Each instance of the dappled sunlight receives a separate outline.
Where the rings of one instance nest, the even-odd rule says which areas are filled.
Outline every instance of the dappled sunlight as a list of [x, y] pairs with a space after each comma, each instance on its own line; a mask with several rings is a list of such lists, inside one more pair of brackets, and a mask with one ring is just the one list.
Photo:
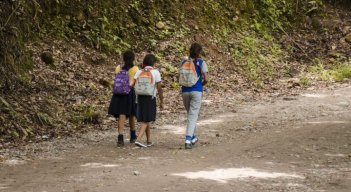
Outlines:
[[10, 165], [22, 165], [26, 163], [27, 162], [23, 160], [11, 159], [12, 160], [7, 160], [4, 162], [3, 163], [3, 164]]
[[325, 156], [332, 157], [346, 157], [346, 155], [342, 154], [331, 154], [327, 153], [326, 155], [325, 153]]
[[344, 124], [351, 123], [351, 121], [314, 121], [310, 122], [306, 122], [309, 124]]
[[209, 125], [222, 123], [228, 120], [228, 118], [231, 118], [237, 115], [233, 113], [227, 113], [223, 114], [216, 116], [213, 118], [201, 120], [196, 124], [201, 126], [204, 125]]
[[210, 100], [202, 100], [202, 103], [206, 104], [210, 104], [214, 101]]
[[[203, 126], [208, 125], [219, 124], [224, 122], [229, 119], [227, 118], [232, 118], [232, 117], [237, 115], [232, 113], [228, 113], [226, 114], [222, 114], [217, 116], [213, 118], [200, 120], [197, 122], [197, 126]], [[185, 122], [184, 125], [163, 125], [160, 129], [162, 133], [171, 133], [181, 135], [181, 134], [185, 134], [186, 124]]]
[[171, 133], [179, 135], [184, 134], [185, 134], [185, 126], [169, 125], [165, 125], [160, 128], [162, 131], [160, 132], [165, 133]]
[[152, 158], [150, 157], [140, 157], [137, 159], [142, 160], [150, 160]]
[[225, 113], [227, 114], [223, 114], [219, 115], [219, 118], [231, 118], [235, 116], [239, 116], [238, 115], [237, 113]]
[[9, 187], [8, 188], [6, 184], [1, 184], [0, 182], [0, 190], [8, 189]]
[[178, 176], [185, 177], [189, 179], [204, 179], [216, 181], [222, 183], [227, 183], [229, 179], [230, 180], [237, 179], [246, 179], [257, 178], [261, 179], [280, 178], [278, 177], [285, 178], [292, 178], [303, 179], [304, 177], [298, 175], [292, 174], [281, 173], [273, 172], [268, 172], [260, 171], [250, 168], [230, 168], [228, 169], [216, 169], [212, 171], [187, 172], [183, 173], [175, 173], [171, 175], [176, 176]]
[[111, 164], [95, 163], [88, 163], [81, 165], [81, 167], [94, 168], [111, 168], [118, 167], [121, 165], [115, 164]]
[[301, 94], [301, 96], [312, 98], [324, 98], [329, 96], [330, 95], [322, 94]]
[[197, 123], [197, 125], [201, 126], [206, 125], [208, 125], [221, 123], [226, 119], [205, 119], [207, 120], [202, 120]]

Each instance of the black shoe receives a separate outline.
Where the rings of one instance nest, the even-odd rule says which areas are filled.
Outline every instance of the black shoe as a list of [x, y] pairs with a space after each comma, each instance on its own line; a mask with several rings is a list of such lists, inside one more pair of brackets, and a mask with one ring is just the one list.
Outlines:
[[117, 146], [120, 147], [124, 146], [124, 140], [123, 135], [119, 134], [121, 135], [118, 135], [117, 140]]
[[136, 131], [130, 131], [130, 143], [135, 143], [137, 139]]
[[185, 143], [185, 149], [192, 149], [192, 144], [190, 143]]

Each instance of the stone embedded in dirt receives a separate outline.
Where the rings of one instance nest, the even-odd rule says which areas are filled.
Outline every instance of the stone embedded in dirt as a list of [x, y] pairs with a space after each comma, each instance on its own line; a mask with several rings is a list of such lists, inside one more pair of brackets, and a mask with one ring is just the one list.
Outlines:
[[1, 112], [6, 113], [10, 113], [12, 110], [11, 106], [4, 98], [0, 97], [0, 115], [1, 113]]
[[300, 87], [301, 86], [299, 82], [292, 82], [292, 84], [287, 87], [290, 89], [297, 87]]
[[42, 61], [47, 64], [50, 65], [54, 63], [54, 61], [53, 54], [51, 52], [47, 51], [43, 52], [40, 56]]
[[158, 29], [163, 29], [165, 26], [165, 24], [161, 21], [157, 23], [156, 26]]
[[293, 77], [299, 74], [300, 72], [298, 69], [294, 68], [290, 68], [288, 72], [288, 75], [291, 77]]
[[342, 107], [346, 108], [350, 106], [350, 103], [345, 101], [346, 102], [341, 102], [337, 104], [341, 107]]
[[74, 101], [78, 104], [82, 103], [84, 99], [84, 96], [83, 96], [78, 95], [74, 97]]
[[48, 140], [49, 138], [49, 136], [47, 135], [43, 135], [41, 138], [44, 140]]
[[218, 133], [216, 133], [216, 137], [220, 137], [220, 134]]
[[135, 171], [132, 173], [136, 176], [139, 176], [141, 173], [139, 171]]
[[345, 37], [345, 41], [351, 44], [351, 34], [349, 34]]
[[342, 28], [342, 32], [345, 34], [348, 34], [350, 32], [351, 28], [351, 26], [346, 26]]
[[320, 19], [316, 17], [313, 17], [311, 21], [312, 23], [311, 24], [313, 28], [317, 30], [321, 30], [323, 27], [323, 25]]
[[258, 155], [254, 156], [254, 158], [262, 158], [266, 156], [264, 155]]
[[90, 60], [91, 60], [92, 63], [97, 65], [101, 65], [106, 63], [107, 56], [103, 54], [99, 55], [96, 55], [92, 56]]
[[283, 100], [288, 101], [297, 100], [297, 98], [288, 97], [284, 97]]
[[99, 82], [100, 84], [107, 88], [109, 88], [113, 85], [112, 84], [109, 80], [104, 79], [100, 79]]
[[235, 129], [235, 131], [246, 131], [247, 129], [242, 127], [240, 128]]

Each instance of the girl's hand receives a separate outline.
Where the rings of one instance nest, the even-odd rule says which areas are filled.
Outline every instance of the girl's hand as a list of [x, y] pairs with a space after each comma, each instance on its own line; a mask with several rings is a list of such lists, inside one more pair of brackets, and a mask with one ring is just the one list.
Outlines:
[[207, 80], [204, 80], [202, 83], [202, 85], [206, 85], [207, 84]]
[[134, 87], [136, 81], [134, 79], [130, 82], [129, 86], [130, 84], [130, 87]]

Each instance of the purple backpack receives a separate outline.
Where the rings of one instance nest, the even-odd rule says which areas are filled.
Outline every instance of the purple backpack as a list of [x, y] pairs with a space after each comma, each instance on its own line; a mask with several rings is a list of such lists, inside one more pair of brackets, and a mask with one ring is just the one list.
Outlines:
[[121, 69], [115, 76], [114, 80], [113, 91], [114, 94], [123, 95], [128, 95], [131, 89], [129, 83], [129, 75], [127, 70]]

